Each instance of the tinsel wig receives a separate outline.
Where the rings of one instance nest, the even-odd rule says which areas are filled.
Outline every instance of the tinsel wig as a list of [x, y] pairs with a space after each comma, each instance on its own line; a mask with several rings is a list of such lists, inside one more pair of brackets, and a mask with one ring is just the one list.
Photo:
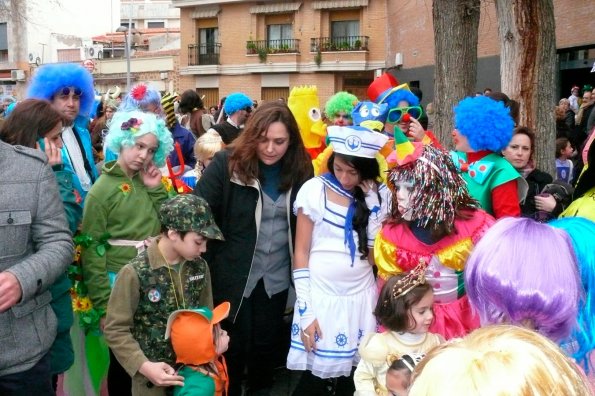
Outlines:
[[563, 231], [527, 218], [515, 218], [507, 217], [499, 220], [487, 231], [474, 248], [466, 264], [464, 275], [465, 286], [470, 303], [478, 313], [482, 324], [510, 323], [531, 328], [556, 342], [568, 338], [576, 323], [579, 299], [582, 298], [582, 289], [578, 275], [577, 264], [570, 239], [567, 234]]
[[65, 64], [46, 64], [38, 68], [32, 79], [27, 92], [27, 98], [43, 99], [52, 101], [56, 93], [63, 88], [68, 87], [75, 87], [81, 90], [79, 115], [87, 117], [90, 114], [95, 100], [95, 93], [93, 83], [93, 78], [90, 72], [81, 65], [73, 63], [67, 63]]
[[474, 151], [487, 150], [498, 152], [506, 148], [512, 137], [514, 126], [514, 122], [511, 116], [510, 111], [503, 103], [484, 96], [464, 98], [454, 109], [454, 114], [455, 128], [467, 138], [470, 146]]
[[149, 111], [156, 109], [158, 114], [162, 114], [161, 101], [161, 95], [156, 89], [144, 83], [140, 83], [131, 88], [130, 92], [125, 96], [118, 110], [120, 111], [127, 112], [136, 110]]
[[590, 363], [590, 357], [591, 353], [595, 347], [595, 258], [593, 241], [595, 241], [595, 223], [585, 218], [577, 217], [570, 217], [555, 220], [549, 223], [553, 227], [559, 228], [567, 232], [571, 239], [577, 261], [580, 276], [585, 295], [583, 300], [579, 301], [578, 318], [577, 316], [578, 325], [573, 331], [570, 342], [576, 342], [576, 350], [573, 351], [573, 358], [584, 368], [587, 373], [591, 370]]
[[342, 91], [337, 93], [330, 97], [326, 103], [324, 111], [328, 119], [332, 119], [336, 117], [338, 113], [342, 112], [346, 114], [351, 117], [352, 111], [358, 101], [356, 96], [347, 92]]
[[466, 184], [459, 174], [449, 154], [442, 150], [430, 145], [424, 145], [423, 150], [420, 157], [410, 162], [396, 166], [389, 171], [387, 179], [387, 184], [392, 194], [391, 218], [398, 222], [404, 220], [398, 209], [396, 184], [400, 182], [412, 183], [413, 189], [410, 199], [411, 219], [416, 221], [419, 226], [429, 228], [433, 231], [444, 230], [449, 235], [454, 227], [454, 221], [459, 211], [467, 209], [475, 209], [479, 207], [478, 202], [472, 198], [467, 189]]
[[150, 133], [156, 136], [158, 143], [158, 147], [154, 155], [153, 160], [158, 167], [164, 166], [166, 158], [173, 149], [173, 139], [170, 132], [167, 128], [163, 119], [152, 113], [143, 112], [139, 110], [125, 112], [119, 111], [114, 114], [106, 140], [106, 144], [110, 150], [118, 154], [123, 147], [132, 147], [135, 143], [136, 139], [146, 134]]
[[242, 109], [253, 106], [253, 102], [252, 99], [243, 93], [239, 92], [231, 94], [227, 97], [223, 106], [224, 110], [227, 115], [231, 115], [236, 112]]

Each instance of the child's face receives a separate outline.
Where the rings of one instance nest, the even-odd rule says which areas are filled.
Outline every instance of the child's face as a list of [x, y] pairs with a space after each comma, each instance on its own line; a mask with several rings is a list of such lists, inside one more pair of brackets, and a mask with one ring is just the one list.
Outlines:
[[147, 167], [152, 161], [155, 153], [158, 148], [158, 142], [156, 136], [151, 133], [148, 133], [135, 139], [135, 144], [130, 147], [125, 146], [121, 148], [118, 162], [123, 170], [128, 174], [133, 174]]
[[404, 396], [408, 395], [408, 391], [411, 374], [407, 369], [393, 370], [392, 369], [387, 371], [386, 378], [386, 386], [391, 396]]
[[200, 235], [195, 232], [187, 232], [183, 239], [180, 236], [180, 234], [176, 233], [177, 234], [173, 239], [173, 246], [178, 255], [187, 260], [193, 260], [201, 256], [206, 250], [207, 242], [207, 238]]
[[217, 356], [221, 355], [227, 351], [229, 344], [230, 338], [227, 332], [224, 330], [217, 324], [214, 328], [216, 344], [215, 346]]
[[561, 154], [565, 157], [567, 158], [571, 157], [573, 153], [573, 149], [571, 144], [572, 143], [568, 142], [566, 147], [563, 149]]
[[430, 326], [434, 318], [432, 307], [434, 300], [434, 296], [432, 290], [429, 290], [417, 304], [413, 304], [410, 310], [410, 322], [411, 320], [409, 332], [415, 334], [422, 334], [427, 333]]

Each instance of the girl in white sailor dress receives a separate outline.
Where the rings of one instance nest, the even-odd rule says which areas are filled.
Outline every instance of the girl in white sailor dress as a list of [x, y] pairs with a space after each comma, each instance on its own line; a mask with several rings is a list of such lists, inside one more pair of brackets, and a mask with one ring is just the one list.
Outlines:
[[358, 345], [365, 334], [376, 331], [376, 322], [373, 312], [378, 297], [372, 267], [368, 260], [375, 236], [387, 211], [389, 196], [386, 186], [378, 183], [379, 167], [374, 156], [387, 140], [386, 136], [374, 132], [347, 127], [328, 127], [328, 133], [334, 152], [327, 163], [330, 172], [310, 180], [303, 185], [297, 196], [294, 209], [298, 214], [293, 273], [297, 297], [293, 317], [291, 345], [286, 366], [294, 370], [306, 370], [293, 395], [328, 394], [328, 387], [332, 387], [337, 395], [353, 395], [354, 389], [352, 373], [359, 360]]

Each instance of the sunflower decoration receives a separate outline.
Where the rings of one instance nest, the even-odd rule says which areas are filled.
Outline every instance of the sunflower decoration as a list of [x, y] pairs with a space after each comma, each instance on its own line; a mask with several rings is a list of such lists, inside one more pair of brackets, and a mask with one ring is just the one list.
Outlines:
[[121, 191], [125, 196], [129, 194], [131, 192], [132, 188], [130, 184], [128, 183], [122, 183], [119, 188]]
[[85, 313], [90, 311], [92, 307], [92, 304], [88, 296], [82, 297], [79, 296], [78, 298], [72, 300], [72, 307], [74, 312], [77, 313]]
[[177, 194], [170, 177], [166, 176], [162, 176], [161, 181], [167, 193], [169, 198], [171, 198], [177, 195]]
[[68, 272], [68, 276], [71, 282], [70, 294], [72, 301], [72, 305], [73, 311], [77, 314], [81, 328], [84, 330], [85, 334], [91, 333], [96, 335], [100, 334], [99, 325], [100, 318], [105, 314], [105, 309], [96, 309], [87, 295], [87, 288], [83, 280], [82, 270], [81, 255], [82, 250], [88, 248], [94, 243], [94, 239], [89, 235], [82, 233], [78, 233], [74, 238], [75, 250], [73, 263], [69, 267]]

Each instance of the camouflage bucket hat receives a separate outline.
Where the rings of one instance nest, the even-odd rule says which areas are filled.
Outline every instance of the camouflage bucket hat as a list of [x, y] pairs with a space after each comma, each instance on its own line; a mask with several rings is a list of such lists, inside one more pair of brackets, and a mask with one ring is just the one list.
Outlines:
[[192, 194], [180, 194], [164, 202], [161, 206], [159, 212], [159, 218], [162, 226], [176, 231], [187, 232], [193, 231], [209, 239], [224, 240], [223, 235], [214, 220], [208, 203], [202, 198]]

